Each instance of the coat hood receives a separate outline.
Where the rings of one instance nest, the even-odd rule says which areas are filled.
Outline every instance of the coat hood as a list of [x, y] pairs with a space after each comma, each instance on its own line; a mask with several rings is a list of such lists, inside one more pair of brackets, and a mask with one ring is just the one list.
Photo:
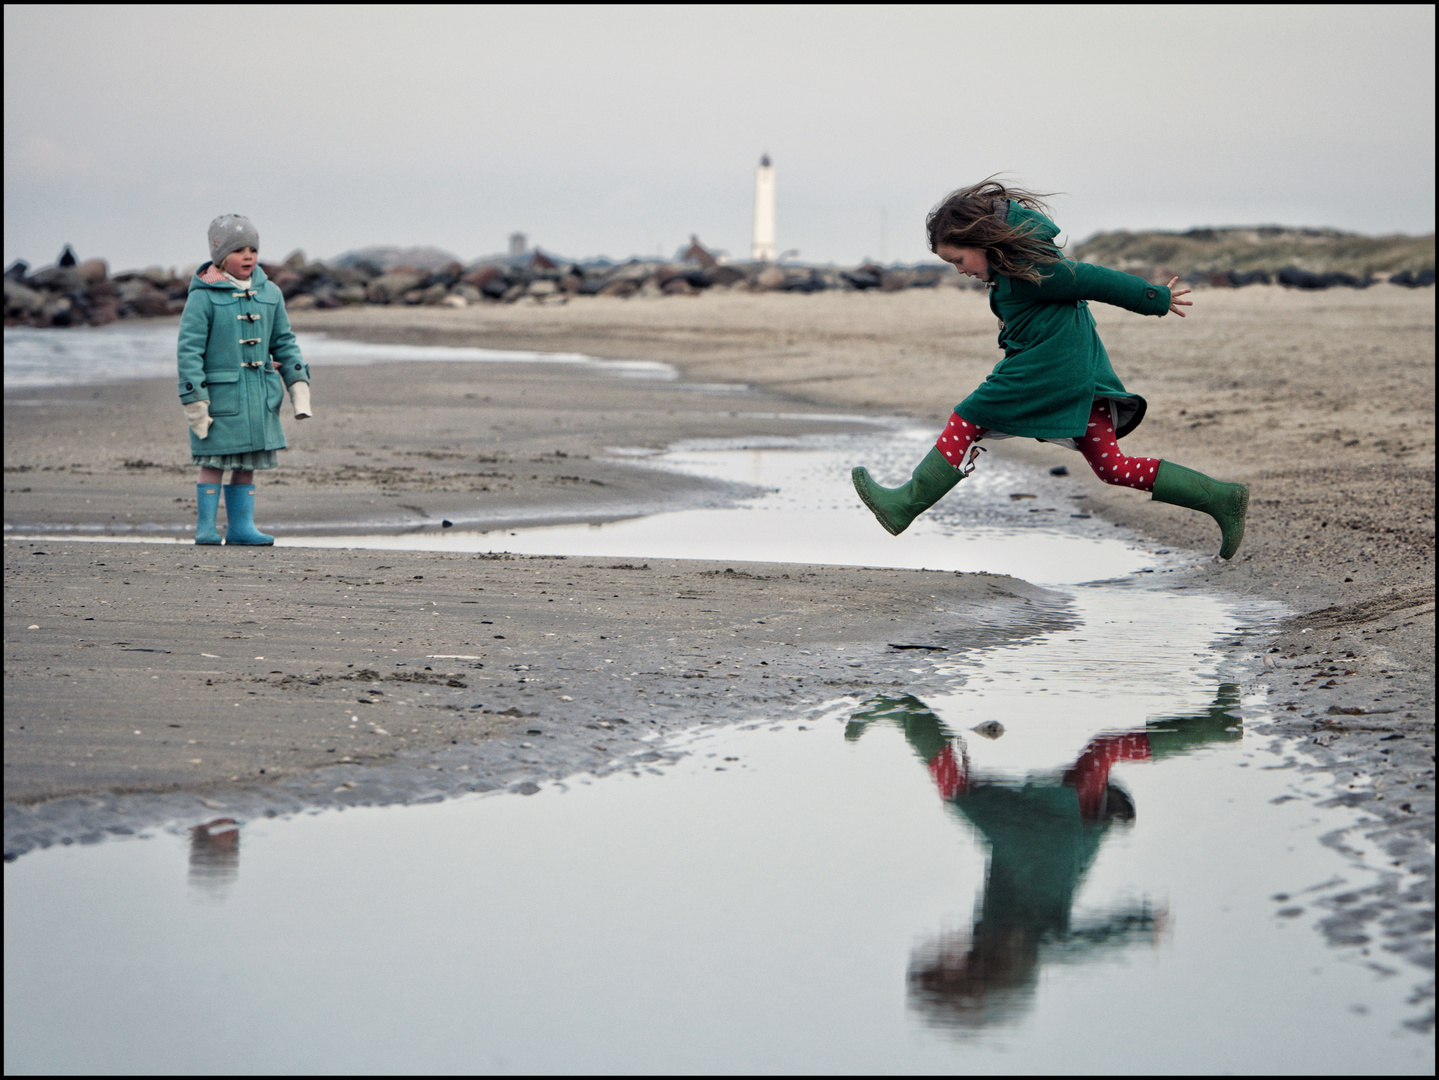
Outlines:
[[1010, 199], [1010, 210], [1005, 222], [1012, 227], [1027, 226], [1035, 236], [1041, 239], [1052, 241], [1059, 232], [1059, 227], [1043, 213], [1023, 206]]
[[[218, 282], [206, 282], [201, 279], [201, 275], [212, 265], [212, 261], [206, 261], [195, 270], [188, 287], [187, 292], [209, 288], [225, 290], [234, 288], [233, 283], [225, 279]], [[258, 291], [268, 280], [261, 266], [257, 263], [251, 276], [251, 288]]]

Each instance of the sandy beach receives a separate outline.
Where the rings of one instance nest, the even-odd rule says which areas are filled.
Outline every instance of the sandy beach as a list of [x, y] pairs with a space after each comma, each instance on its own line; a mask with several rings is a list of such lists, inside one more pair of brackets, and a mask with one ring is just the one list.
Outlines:
[[[1408, 671], [1432, 703], [1434, 532], [1434, 306], [1432, 293], [1387, 287], [1302, 293], [1271, 286], [1199, 291], [1189, 318], [1145, 319], [1102, 305], [1091, 306], [1120, 378], [1150, 403], [1145, 423], [1125, 441], [1126, 452], [1162, 457], [1252, 487], [1244, 549], [1213, 577], [1228, 592], [1274, 598], [1341, 631], [1331, 651], [1390, 674]], [[888, 294], [763, 295], [715, 292], [683, 301], [575, 302], [559, 307], [497, 306], [441, 311], [394, 307], [304, 314], [297, 326], [365, 339], [580, 351], [603, 357], [669, 360], [695, 381], [743, 382], [801, 403], [908, 416], [940, 430], [950, 409], [996, 363], [995, 322], [982, 291], [940, 289]], [[1073, 453], [1017, 438], [992, 445], [995, 454], [1048, 465], [1066, 465], [1095, 512], [1168, 544], [1199, 551], [1217, 549], [1217, 531], [1208, 519], [1099, 482]], [[1365, 633], [1370, 619], [1401, 616], [1397, 631], [1384, 633], [1382, 650], [1344, 636]], [[1306, 644], [1285, 637], [1278, 645], [1285, 653]]]
[[[1069, 625], [1064, 601], [1016, 576], [770, 563], [297, 548], [241, 549], [122, 542], [193, 527], [195, 480], [172, 380], [7, 390], [5, 425], [5, 855], [224, 813], [246, 819], [325, 807], [414, 803], [497, 789], [531, 794], [546, 780], [646, 767], [668, 736], [699, 724], [810, 714], [829, 700], [945, 691], [944, 658], [1020, 642]], [[1116, 370], [1149, 404], [1148, 418], [1125, 447], [1252, 485], [1245, 547], [1231, 564], [1213, 561], [1218, 532], [1207, 519], [1098, 482], [1075, 453], [1019, 439], [993, 444], [993, 458], [1023, 463], [1031, 492], [1089, 515], [1076, 529], [1109, 523], [1179, 563], [1144, 587], [1284, 605], [1292, 616], [1221, 642], [1225, 663], [1265, 705], [1245, 712], [1245, 732], [1289, 738], [1274, 763], [1322, 773], [1318, 807], [1352, 806], [1355, 819], [1324, 842], [1377, 868], [1376, 885], [1327, 894], [1321, 930], [1336, 947], [1373, 938], [1419, 967], [1412, 1005], [1432, 999], [1434, 314], [1432, 294], [1391, 288], [1306, 294], [1256, 288], [1198, 293], [1192, 319], [1153, 320], [1097, 309]], [[863, 418], [887, 416], [932, 429], [997, 360], [984, 294], [945, 288], [889, 294], [744, 294], [447, 309], [399, 307], [299, 313], [296, 328], [356, 341], [550, 351], [673, 364], [679, 378], [619, 378], [584, 365], [407, 363], [314, 367], [316, 419], [286, 422], [290, 445], [277, 472], [261, 478], [259, 522], [279, 533], [442, 533], [445, 520], [473, 530], [622, 519], [666, 509], [734, 504], [727, 484], [629, 464], [680, 440], [874, 430]], [[855, 528], [879, 529], [854, 500]]]
[[[143, 525], [179, 531], [193, 522], [193, 480], [179, 407], [168, 379], [6, 393], [6, 799], [18, 803], [98, 791], [186, 789], [300, 772], [343, 756], [382, 755], [399, 744], [365, 732], [391, 724], [392, 695], [356, 694], [358, 675], [396, 651], [386, 636], [413, 641], [405, 662], [432, 675], [433, 721], [404, 732], [406, 747], [482, 738], [520, 723], [495, 714], [528, 708], [515, 696], [460, 715], [442, 705], [465, 663], [426, 659], [437, 651], [495, 658], [495, 638], [445, 642], [425, 630], [479, 602], [491, 624], [526, 622], [502, 647], [538, 661], [547, 652], [527, 560], [479, 562], [424, 554], [278, 550], [268, 552], [12, 542], [11, 535], [97, 524], [122, 536]], [[484, 529], [567, 520], [604, 520], [715, 498], [712, 484], [617, 463], [612, 447], [660, 449], [680, 439], [855, 429], [835, 414], [896, 414], [934, 428], [998, 358], [984, 293], [934, 288], [896, 293], [793, 295], [714, 291], [698, 297], [443, 308], [396, 307], [296, 313], [296, 329], [363, 341], [534, 350], [669, 362], [680, 380], [619, 379], [570, 366], [537, 374], [523, 365], [389, 364], [316, 370], [316, 420], [286, 423], [291, 445], [278, 472], [262, 478], [261, 520], [280, 530], [433, 529], [442, 518]], [[1201, 291], [1191, 318], [1154, 320], [1096, 307], [1115, 369], [1150, 402], [1147, 421], [1125, 446], [1252, 485], [1248, 536], [1236, 561], [1194, 571], [1206, 589], [1282, 601], [1297, 613], [1269, 645], [1272, 693], [1294, 732], [1314, 735], [1335, 759], [1367, 754], [1432, 811], [1433, 621], [1433, 298], [1428, 292], [1382, 287], [1305, 295], [1272, 288]], [[602, 596], [624, 603], [630, 625], [613, 669], [653, 673], [702, 628], [753, 626], [777, 601], [719, 564], [636, 572], [592, 560], [597, 568], [567, 585], [574, 636]], [[877, 657], [888, 641], [932, 634], [934, 612], [909, 605], [910, 574], [806, 568], [808, 587], [784, 592], [796, 624], [791, 649], [843, 644]], [[1175, 547], [1211, 551], [1218, 543], [1209, 519], [1098, 483], [1076, 454], [1014, 439], [994, 445], [994, 455], [1069, 468], [1072, 487], [1094, 512]], [[366, 701], [361, 725], [256, 737], [235, 694], [282, 719], [302, 715], [316, 695]], [[757, 669], [776, 662], [767, 637], [731, 641], [736, 664], [734, 714], [787, 700]], [[576, 723], [619, 715], [626, 691], [585, 659], [566, 675]], [[950, 609], [983, 601], [995, 587], [1021, 599], [1031, 587], [1015, 580], [947, 578]], [[1403, 710], [1368, 716], [1375, 685], [1402, 694]], [[674, 598], [705, 582], [709, 623]], [[330, 624], [345, 597], [358, 602], [341, 639]], [[693, 679], [667, 692], [703, 712]], [[1379, 758], [1376, 742], [1399, 731], [1413, 736]], [[129, 736], [148, 717], [163, 747]], [[221, 638], [262, 640], [242, 657]], [[207, 667], [195, 653], [228, 657]]]

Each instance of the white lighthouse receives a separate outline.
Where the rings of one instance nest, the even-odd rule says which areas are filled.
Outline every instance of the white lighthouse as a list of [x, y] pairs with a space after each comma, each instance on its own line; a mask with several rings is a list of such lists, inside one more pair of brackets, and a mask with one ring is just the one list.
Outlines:
[[755, 172], [755, 190], [752, 259], [759, 262], [771, 262], [775, 260], [775, 215], [774, 172], [769, 156], [764, 154]]

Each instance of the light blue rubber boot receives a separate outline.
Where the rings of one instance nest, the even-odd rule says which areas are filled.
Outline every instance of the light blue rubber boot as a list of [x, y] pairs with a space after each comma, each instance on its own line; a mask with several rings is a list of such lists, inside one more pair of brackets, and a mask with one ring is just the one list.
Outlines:
[[222, 539], [216, 527], [216, 518], [220, 495], [220, 484], [197, 484], [197, 520], [195, 532], [195, 545], [221, 545]]
[[251, 484], [237, 485], [223, 485], [227, 516], [227, 527], [225, 541], [227, 545], [241, 545], [258, 546], [273, 545], [275, 537], [258, 532], [253, 521], [253, 514], [255, 486]]

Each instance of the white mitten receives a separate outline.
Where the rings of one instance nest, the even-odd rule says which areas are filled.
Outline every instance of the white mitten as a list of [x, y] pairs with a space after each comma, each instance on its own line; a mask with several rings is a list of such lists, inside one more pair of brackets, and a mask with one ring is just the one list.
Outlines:
[[295, 414], [296, 419], [308, 418], [312, 416], [310, 401], [310, 388], [308, 382], [295, 382], [290, 384], [289, 391]]
[[199, 400], [184, 405], [184, 410], [189, 426], [199, 439], [206, 439], [213, 420], [209, 413], [209, 402], [205, 400]]

